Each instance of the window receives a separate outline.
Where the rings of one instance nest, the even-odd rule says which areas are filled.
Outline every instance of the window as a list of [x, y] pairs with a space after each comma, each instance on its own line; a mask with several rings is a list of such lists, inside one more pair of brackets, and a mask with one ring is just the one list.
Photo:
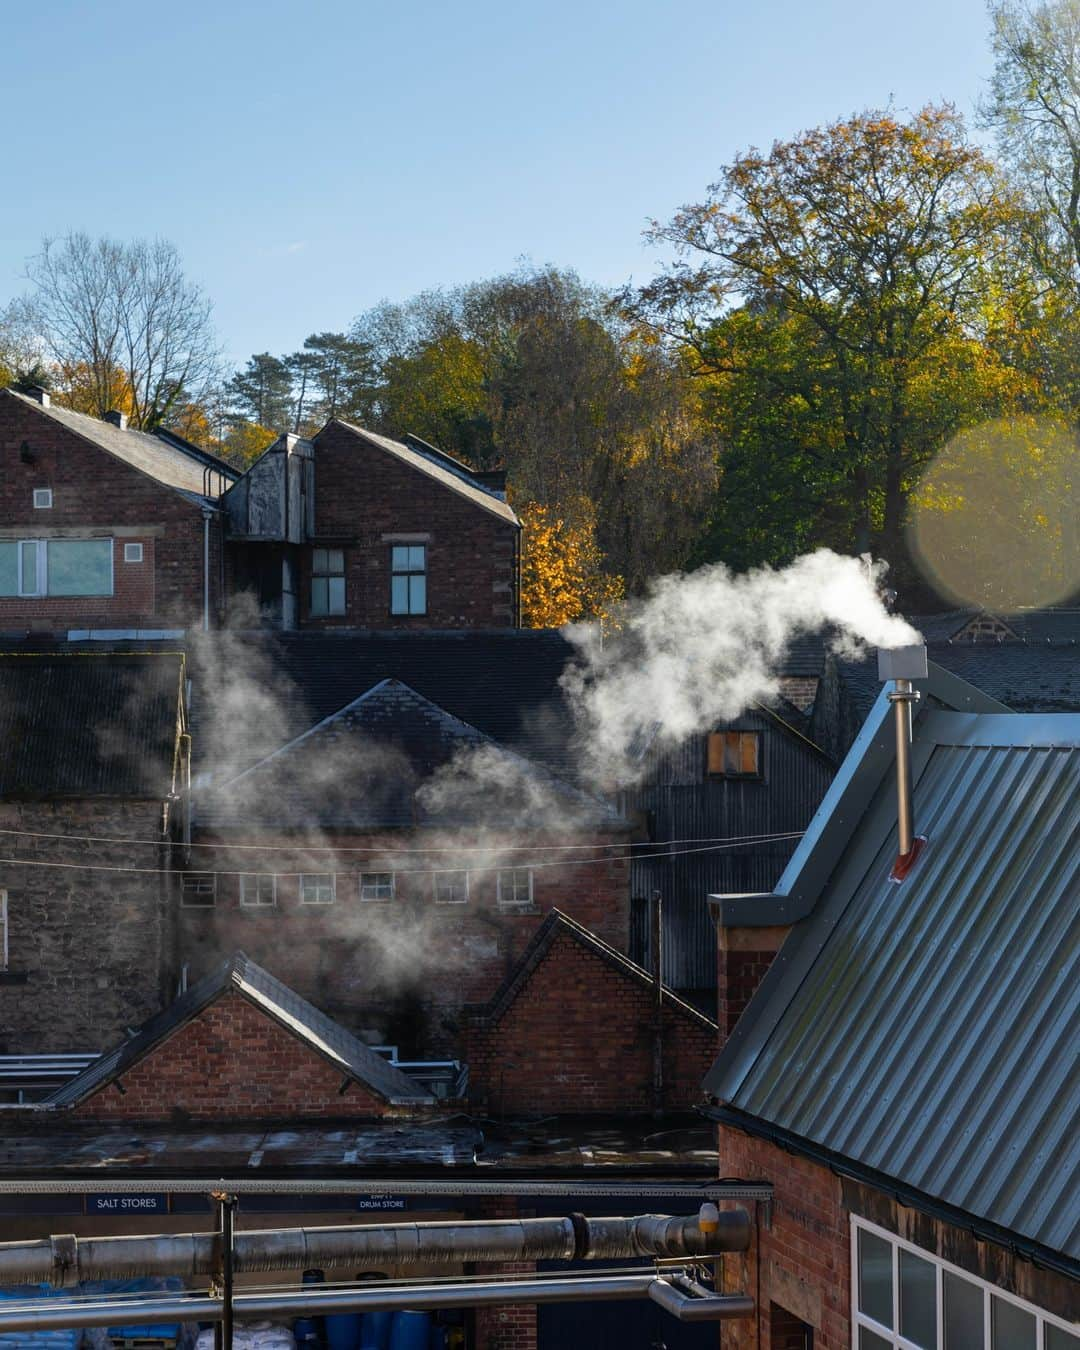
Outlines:
[[760, 754], [761, 733], [749, 731], [717, 731], [709, 734], [707, 750], [707, 771], [709, 776], [732, 777], [761, 777]]
[[497, 902], [500, 909], [527, 909], [533, 906], [533, 874], [531, 869], [525, 868], [501, 869], [497, 875]]
[[0, 971], [7, 971], [9, 963], [8, 916], [8, 898], [6, 890], [0, 890]]
[[53, 505], [53, 493], [51, 488], [39, 488], [33, 490], [33, 509], [51, 509]]
[[124, 563], [141, 563], [143, 560], [143, 543], [124, 543]]
[[181, 906], [188, 908], [210, 908], [216, 905], [216, 877], [214, 873], [200, 873], [192, 872], [183, 874], [181, 885]]
[[395, 878], [393, 872], [362, 872], [360, 876], [360, 900], [365, 901], [388, 901], [394, 899], [395, 889]]
[[113, 540], [107, 539], [68, 539], [0, 541], [0, 595], [26, 597], [111, 595], [113, 591]]
[[315, 548], [312, 555], [311, 599], [310, 611], [313, 616], [343, 615], [346, 611], [346, 599], [343, 550]]
[[469, 897], [469, 875], [467, 871], [437, 871], [433, 875], [434, 902], [447, 904], [467, 902]]
[[423, 615], [427, 613], [426, 598], [426, 545], [393, 545], [391, 551], [391, 615]]
[[882, 1229], [852, 1217], [853, 1350], [1037, 1350], [1080, 1350], [1080, 1337], [1064, 1321], [953, 1266]]
[[276, 876], [272, 874], [242, 874], [240, 878], [240, 905], [246, 907], [270, 907], [276, 905]]
[[333, 904], [336, 897], [336, 878], [334, 874], [301, 874], [299, 883], [300, 903], [304, 904], [319, 905]]

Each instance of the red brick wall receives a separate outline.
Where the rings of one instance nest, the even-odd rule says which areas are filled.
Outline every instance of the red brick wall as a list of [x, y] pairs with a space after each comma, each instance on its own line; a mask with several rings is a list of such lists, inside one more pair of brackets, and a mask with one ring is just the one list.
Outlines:
[[[384, 834], [333, 836], [336, 846], [374, 851], [339, 855], [195, 849], [193, 867], [280, 873], [336, 872], [336, 902], [323, 906], [300, 904], [298, 876], [279, 875], [276, 906], [267, 909], [240, 907], [238, 877], [220, 876], [214, 909], [179, 909], [182, 960], [191, 963], [193, 979], [239, 948], [350, 1029], [398, 1043], [410, 1054], [462, 1054], [456, 1023], [463, 1004], [489, 1000], [550, 910], [558, 907], [623, 951], [628, 931], [628, 861], [606, 846], [602, 863], [537, 867], [534, 872], [534, 906], [524, 913], [498, 910], [495, 872], [489, 868], [471, 870], [469, 898], [465, 904], [435, 904], [426, 855], [404, 852], [431, 846], [432, 839], [420, 832], [403, 837]], [[360, 901], [359, 872], [396, 870], [397, 890], [393, 902]], [[487, 839], [484, 847], [528, 846], [528, 835], [502, 841]], [[296, 847], [286, 836], [275, 836], [266, 843]], [[464, 850], [478, 841], [462, 835], [455, 842]], [[565, 834], [556, 841], [543, 837], [536, 844], [572, 842]], [[208, 843], [216, 837], [205, 831], [195, 838]], [[509, 863], [528, 854], [506, 853]], [[609, 847], [615, 837], [606, 834], [600, 842]], [[582, 853], [596, 856], [585, 839]]]
[[[498, 1113], [531, 1112], [642, 1112], [652, 1109], [654, 1001], [652, 991], [564, 933], [559, 934], [510, 1007], [492, 1026], [479, 1020], [469, 1035], [470, 1099]], [[669, 1109], [687, 1108], [702, 1099], [701, 1082], [717, 1051], [716, 1029], [669, 1003], [664, 1015], [664, 1105]]]
[[784, 927], [721, 929], [719, 936], [718, 961], [717, 1016], [723, 1041], [727, 1039], [773, 961], [790, 928]]
[[[507, 627], [515, 625], [517, 528], [368, 443], [342, 425], [332, 423], [315, 437], [315, 533], [346, 552], [346, 615], [315, 619], [309, 614], [311, 549], [304, 549], [301, 583], [301, 625], [306, 627], [431, 628]], [[395, 616], [390, 614], [390, 567], [392, 542], [385, 535], [410, 534], [427, 546], [427, 615]]]
[[[0, 522], [6, 539], [48, 537], [50, 531], [77, 536], [114, 537], [114, 595], [91, 597], [0, 597], [0, 627], [52, 631], [92, 627], [193, 627], [201, 624], [203, 601], [203, 517], [200, 507], [97, 447], [41, 413], [0, 392]], [[211, 604], [216, 615], [219, 605], [220, 529], [216, 518], [211, 521]], [[32, 494], [35, 487], [53, 488], [53, 508], [34, 510]], [[124, 563], [123, 543], [143, 543], [143, 563]], [[24, 464], [20, 450], [25, 440], [37, 462]]]
[[380, 1117], [390, 1109], [383, 1099], [355, 1084], [341, 1095], [342, 1073], [235, 991], [224, 994], [121, 1077], [123, 1092], [108, 1084], [75, 1111], [78, 1118], [102, 1121], [162, 1121], [179, 1112], [196, 1121], [287, 1118], [296, 1120], [336, 1116]]
[[[475, 1310], [473, 1343], [475, 1350], [535, 1350], [537, 1342], [537, 1306], [533, 1304], [509, 1304], [481, 1307]], [[504, 1262], [500, 1263], [474, 1263], [473, 1272], [477, 1275], [512, 1275], [525, 1278], [536, 1274], [535, 1262]], [[492, 1220], [517, 1218], [522, 1214], [515, 1199], [493, 1199], [483, 1203], [479, 1210], [481, 1217]]]

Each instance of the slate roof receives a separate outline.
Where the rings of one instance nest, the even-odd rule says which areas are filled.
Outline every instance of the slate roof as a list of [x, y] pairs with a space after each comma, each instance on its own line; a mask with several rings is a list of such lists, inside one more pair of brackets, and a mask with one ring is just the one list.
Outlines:
[[226, 992], [236, 991], [346, 1075], [394, 1104], [429, 1105], [435, 1100], [409, 1077], [239, 951], [191, 987], [170, 1006], [143, 1024], [135, 1036], [128, 1038], [46, 1099], [43, 1108], [73, 1107], [119, 1077]]
[[336, 418], [331, 424], [341, 426], [371, 445], [388, 453], [404, 465], [434, 480], [475, 505], [513, 526], [519, 527], [520, 523], [512, 508], [493, 489], [479, 481], [466, 466], [414, 437], [410, 438], [408, 444], [378, 434]]
[[[38, 414], [59, 423], [70, 431], [164, 485], [204, 501], [209, 487], [211, 498], [216, 499], [219, 490], [236, 477], [235, 471], [208, 453], [191, 446], [180, 437], [170, 434], [167, 438], [128, 428], [121, 428], [107, 422], [54, 405], [44, 406], [35, 399], [9, 388], [0, 392], [4, 396], [15, 398]], [[207, 469], [213, 470], [207, 483]]]
[[[476, 1011], [487, 1020], [498, 1021], [515, 1001], [529, 979], [561, 935], [569, 938], [627, 978], [651, 990], [655, 990], [656, 981], [649, 972], [557, 908], [553, 908], [539, 926], [517, 962], [488, 1003]], [[664, 1003], [708, 1029], [717, 1030], [717, 1023], [691, 1004], [684, 1001], [677, 992], [663, 985]]]
[[[995, 615], [991, 612], [974, 609], [958, 609], [937, 614], [911, 617], [911, 622], [922, 632], [928, 643], [938, 644], [955, 640], [970, 621], [981, 616], [999, 619], [1015, 635], [1015, 639], [1002, 638], [1002, 644], [1015, 641], [1036, 645], [1075, 645], [1080, 642], [1080, 608], [1061, 607], [1022, 610], [1011, 614]], [[980, 638], [979, 643], [969, 645], [994, 646], [998, 642]]]
[[915, 828], [930, 841], [915, 868], [900, 886], [888, 879], [897, 848], [890, 706], [882, 699], [844, 765], [818, 820], [779, 887], [804, 912], [705, 1081], [721, 1117], [858, 1167], [1008, 1234], [1080, 1273], [1080, 1215], [1075, 1202], [1080, 1169], [1080, 716], [945, 711], [925, 701], [915, 723]]
[[75, 654], [0, 654], [0, 798], [110, 797], [164, 799], [173, 789], [176, 758], [183, 714], [182, 693], [185, 659], [181, 652], [123, 653], [85, 653]]
[[[398, 680], [386, 679], [238, 776], [216, 786], [198, 808], [199, 823], [231, 828], [382, 828], [482, 823], [486, 826], [542, 825], [546, 811], [560, 820], [600, 827], [620, 824], [618, 813], [450, 714]], [[451, 776], [448, 794], [433, 797], [430, 790], [433, 778], [443, 770], [452, 776], [461, 764], [469, 765], [460, 777]]]

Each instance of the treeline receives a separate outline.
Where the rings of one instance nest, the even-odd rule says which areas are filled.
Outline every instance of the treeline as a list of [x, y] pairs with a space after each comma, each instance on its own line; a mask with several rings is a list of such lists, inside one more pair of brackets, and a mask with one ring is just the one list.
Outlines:
[[206, 317], [203, 299], [183, 282], [173, 258], [144, 253], [126, 270], [82, 236], [45, 249], [31, 270], [36, 292], [7, 320], [8, 369], [27, 365], [27, 333], [41, 339], [64, 398], [90, 409], [124, 401], [140, 425], [163, 421], [243, 465], [284, 429], [304, 434], [337, 416], [395, 436], [410, 431], [478, 467], [505, 467], [529, 536], [530, 619], [548, 624], [603, 610], [624, 590], [639, 591], [654, 574], [719, 559], [738, 569], [783, 561], [820, 544], [886, 558], [907, 606], [959, 600], [1001, 606], [1061, 599], [1080, 585], [1075, 425], [1080, 414], [1080, 111], [1080, 0], [996, 0], [990, 7], [996, 65], [982, 120], [997, 133], [998, 155], [987, 153], [951, 107], [929, 107], [909, 117], [874, 110], [736, 157], [701, 198], [650, 232], [676, 259], [647, 286], [612, 295], [564, 270], [535, 268], [370, 309], [346, 332], [314, 333], [292, 354], [259, 353], [230, 376], [213, 375], [205, 324], [192, 323], [149, 373], [134, 368], [147, 345], [130, 337], [166, 324], [168, 307], [109, 320], [118, 337], [99, 351], [55, 319], [62, 290], [86, 272], [85, 294], [102, 297], [109, 273], [173, 278], [175, 312]]

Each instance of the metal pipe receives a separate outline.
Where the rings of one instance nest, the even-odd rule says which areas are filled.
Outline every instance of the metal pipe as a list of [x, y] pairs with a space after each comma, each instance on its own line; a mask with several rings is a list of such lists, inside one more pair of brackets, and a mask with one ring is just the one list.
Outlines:
[[653, 1065], [652, 1100], [654, 1116], [659, 1117], [663, 1115], [664, 1093], [663, 1060], [663, 949], [662, 897], [659, 889], [652, 892], [651, 919], [651, 960], [654, 989]]
[[204, 525], [203, 558], [204, 569], [203, 588], [203, 631], [209, 631], [210, 625], [210, 525], [211, 513], [209, 509], [203, 508]]
[[716, 1295], [690, 1280], [686, 1283], [699, 1293], [691, 1293], [681, 1285], [670, 1284], [657, 1278], [648, 1290], [649, 1298], [682, 1323], [695, 1323], [746, 1318], [752, 1316], [754, 1311], [754, 1299], [743, 1295]]
[[912, 682], [907, 679], [896, 679], [895, 690], [888, 696], [893, 705], [895, 727], [898, 811], [898, 851], [901, 858], [906, 857], [912, 850], [914, 839], [911, 752], [912, 728], [911, 704], [917, 696], [913, 690]]
[[[236, 1314], [240, 1319], [258, 1319], [273, 1316], [289, 1317], [310, 1312], [317, 1316], [350, 1311], [384, 1311], [580, 1301], [614, 1300], [652, 1297], [652, 1286], [662, 1283], [652, 1268], [640, 1272], [600, 1277], [371, 1286], [328, 1290], [308, 1285], [297, 1291], [239, 1294], [234, 1299]], [[89, 1299], [83, 1302], [52, 1300], [0, 1303], [0, 1332], [21, 1332], [117, 1325], [136, 1318], [141, 1322], [184, 1322], [221, 1320], [224, 1300], [214, 1297], [173, 1295], [131, 1299]], [[695, 1302], [680, 1292], [679, 1301]]]
[[[704, 1257], [749, 1248], [750, 1216], [742, 1207], [722, 1212], [715, 1230], [703, 1232], [696, 1216], [590, 1217], [576, 1227], [568, 1217], [256, 1230], [236, 1233], [233, 1242], [235, 1272], [332, 1268], [377, 1269], [421, 1263], [455, 1263], [463, 1261], [505, 1261]], [[0, 1285], [45, 1281], [60, 1287], [86, 1280], [150, 1275], [207, 1276], [215, 1274], [215, 1233], [76, 1238], [67, 1234], [20, 1243], [0, 1243]]]

